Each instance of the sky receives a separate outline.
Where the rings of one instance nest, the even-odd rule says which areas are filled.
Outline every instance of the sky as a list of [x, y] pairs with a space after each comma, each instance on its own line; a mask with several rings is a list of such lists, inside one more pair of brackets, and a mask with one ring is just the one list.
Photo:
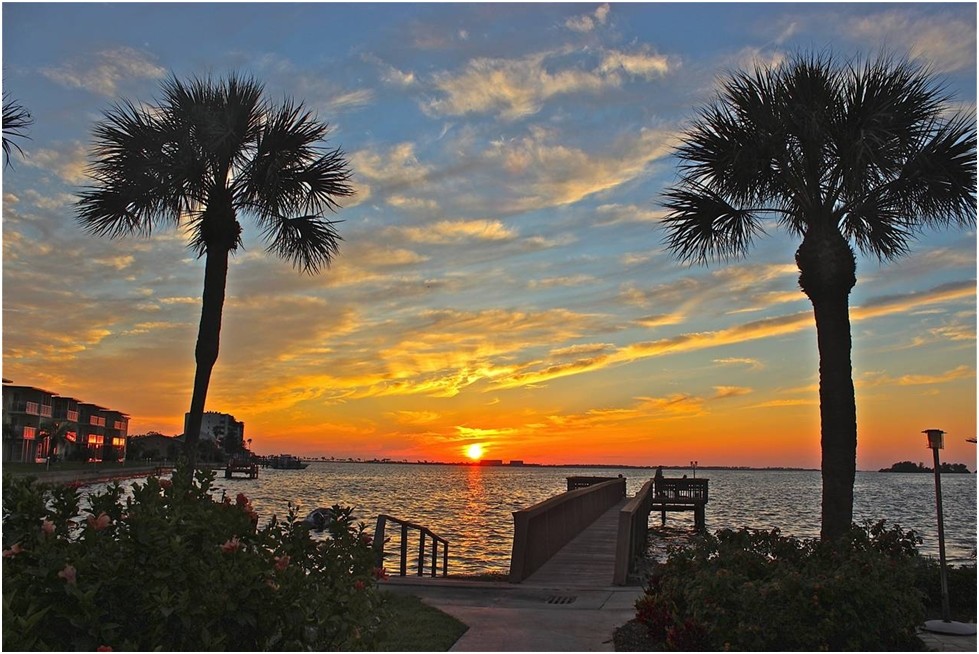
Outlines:
[[[103, 4], [2, 3], [2, 90], [30, 110], [36, 121], [3, 174], [3, 377], [128, 413], [131, 433], [180, 434], [191, 393], [204, 268], [181, 231], [157, 231], [149, 238], [99, 239], [78, 227], [74, 204], [83, 186], [92, 127], [116, 101], [153, 102], [166, 76], [253, 74], [273, 100], [295, 97], [331, 126], [328, 145], [341, 147], [349, 158], [356, 193], [338, 212], [341, 252], [329, 269], [310, 277], [268, 254], [253, 221], [243, 215], [244, 247], [231, 262], [219, 360], [213, 372], [206, 409], [235, 415], [259, 454], [461, 461], [469, 445], [481, 445], [486, 459], [625, 465], [819, 466], [818, 358], [811, 305], [798, 288], [794, 237], [774, 228], [756, 242], [746, 260], [701, 266], [678, 263], [664, 247], [661, 192], [676, 179], [677, 136], [728, 71], [781, 61], [799, 51], [831, 51], [843, 59], [884, 50], [927, 64], [953, 95], [951, 110], [974, 111], [976, 100], [976, 4], [785, 3], [360, 4], [298, 3]], [[947, 431], [943, 460], [975, 465], [976, 407], [976, 235], [974, 229], [925, 232], [903, 259], [885, 263], [859, 255], [857, 284], [850, 297], [858, 425], [858, 469], [875, 470], [901, 460], [930, 461], [922, 429]]]

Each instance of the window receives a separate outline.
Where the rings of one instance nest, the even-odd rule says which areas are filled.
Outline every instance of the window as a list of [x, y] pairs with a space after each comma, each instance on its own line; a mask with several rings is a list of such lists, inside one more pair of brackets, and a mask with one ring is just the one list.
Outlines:
[[112, 446], [115, 447], [124, 447], [125, 445], [125, 438], [113, 438], [112, 441]]
[[32, 426], [24, 426], [23, 429], [23, 436], [22, 436], [24, 440], [34, 440], [36, 433], [36, 428]]
[[95, 435], [93, 434], [88, 436], [88, 445], [91, 447], [101, 447], [104, 443], [104, 437], [101, 435]]
[[25, 412], [32, 415], [39, 415], [39, 404], [36, 402], [25, 402]]

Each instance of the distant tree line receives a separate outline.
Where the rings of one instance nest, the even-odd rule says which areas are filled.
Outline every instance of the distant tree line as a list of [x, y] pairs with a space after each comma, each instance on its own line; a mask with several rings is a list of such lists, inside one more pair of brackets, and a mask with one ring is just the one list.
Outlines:
[[[915, 463], [908, 461], [903, 461], [894, 464], [888, 468], [882, 468], [878, 472], [906, 472], [921, 473], [934, 472], [933, 468], [924, 466], [922, 463]], [[940, 466], [940, 473], [971, 473], [966, 464], [962, 463], [942, 463]]]

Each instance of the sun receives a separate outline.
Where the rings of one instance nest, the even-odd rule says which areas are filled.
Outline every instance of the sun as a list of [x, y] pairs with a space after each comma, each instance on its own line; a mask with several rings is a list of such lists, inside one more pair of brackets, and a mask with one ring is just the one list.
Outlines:
[[466, 456], [472, 460], [476, 461], [480, 460], [484, 453], [484, 449], [482, 445], [477, 443], [468, 446], [465, 450]]

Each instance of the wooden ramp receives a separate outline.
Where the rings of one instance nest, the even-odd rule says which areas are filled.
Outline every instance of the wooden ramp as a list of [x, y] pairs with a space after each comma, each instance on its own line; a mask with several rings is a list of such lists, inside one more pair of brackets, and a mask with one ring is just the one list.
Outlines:
[[619, 512], [630, 498], [623, 498], [620, 502], [609, 509], [568, 543], [532, 574], [520, 583], [524, 586], [555, 588], [600, 588], [612, 586], [614, 575]]

